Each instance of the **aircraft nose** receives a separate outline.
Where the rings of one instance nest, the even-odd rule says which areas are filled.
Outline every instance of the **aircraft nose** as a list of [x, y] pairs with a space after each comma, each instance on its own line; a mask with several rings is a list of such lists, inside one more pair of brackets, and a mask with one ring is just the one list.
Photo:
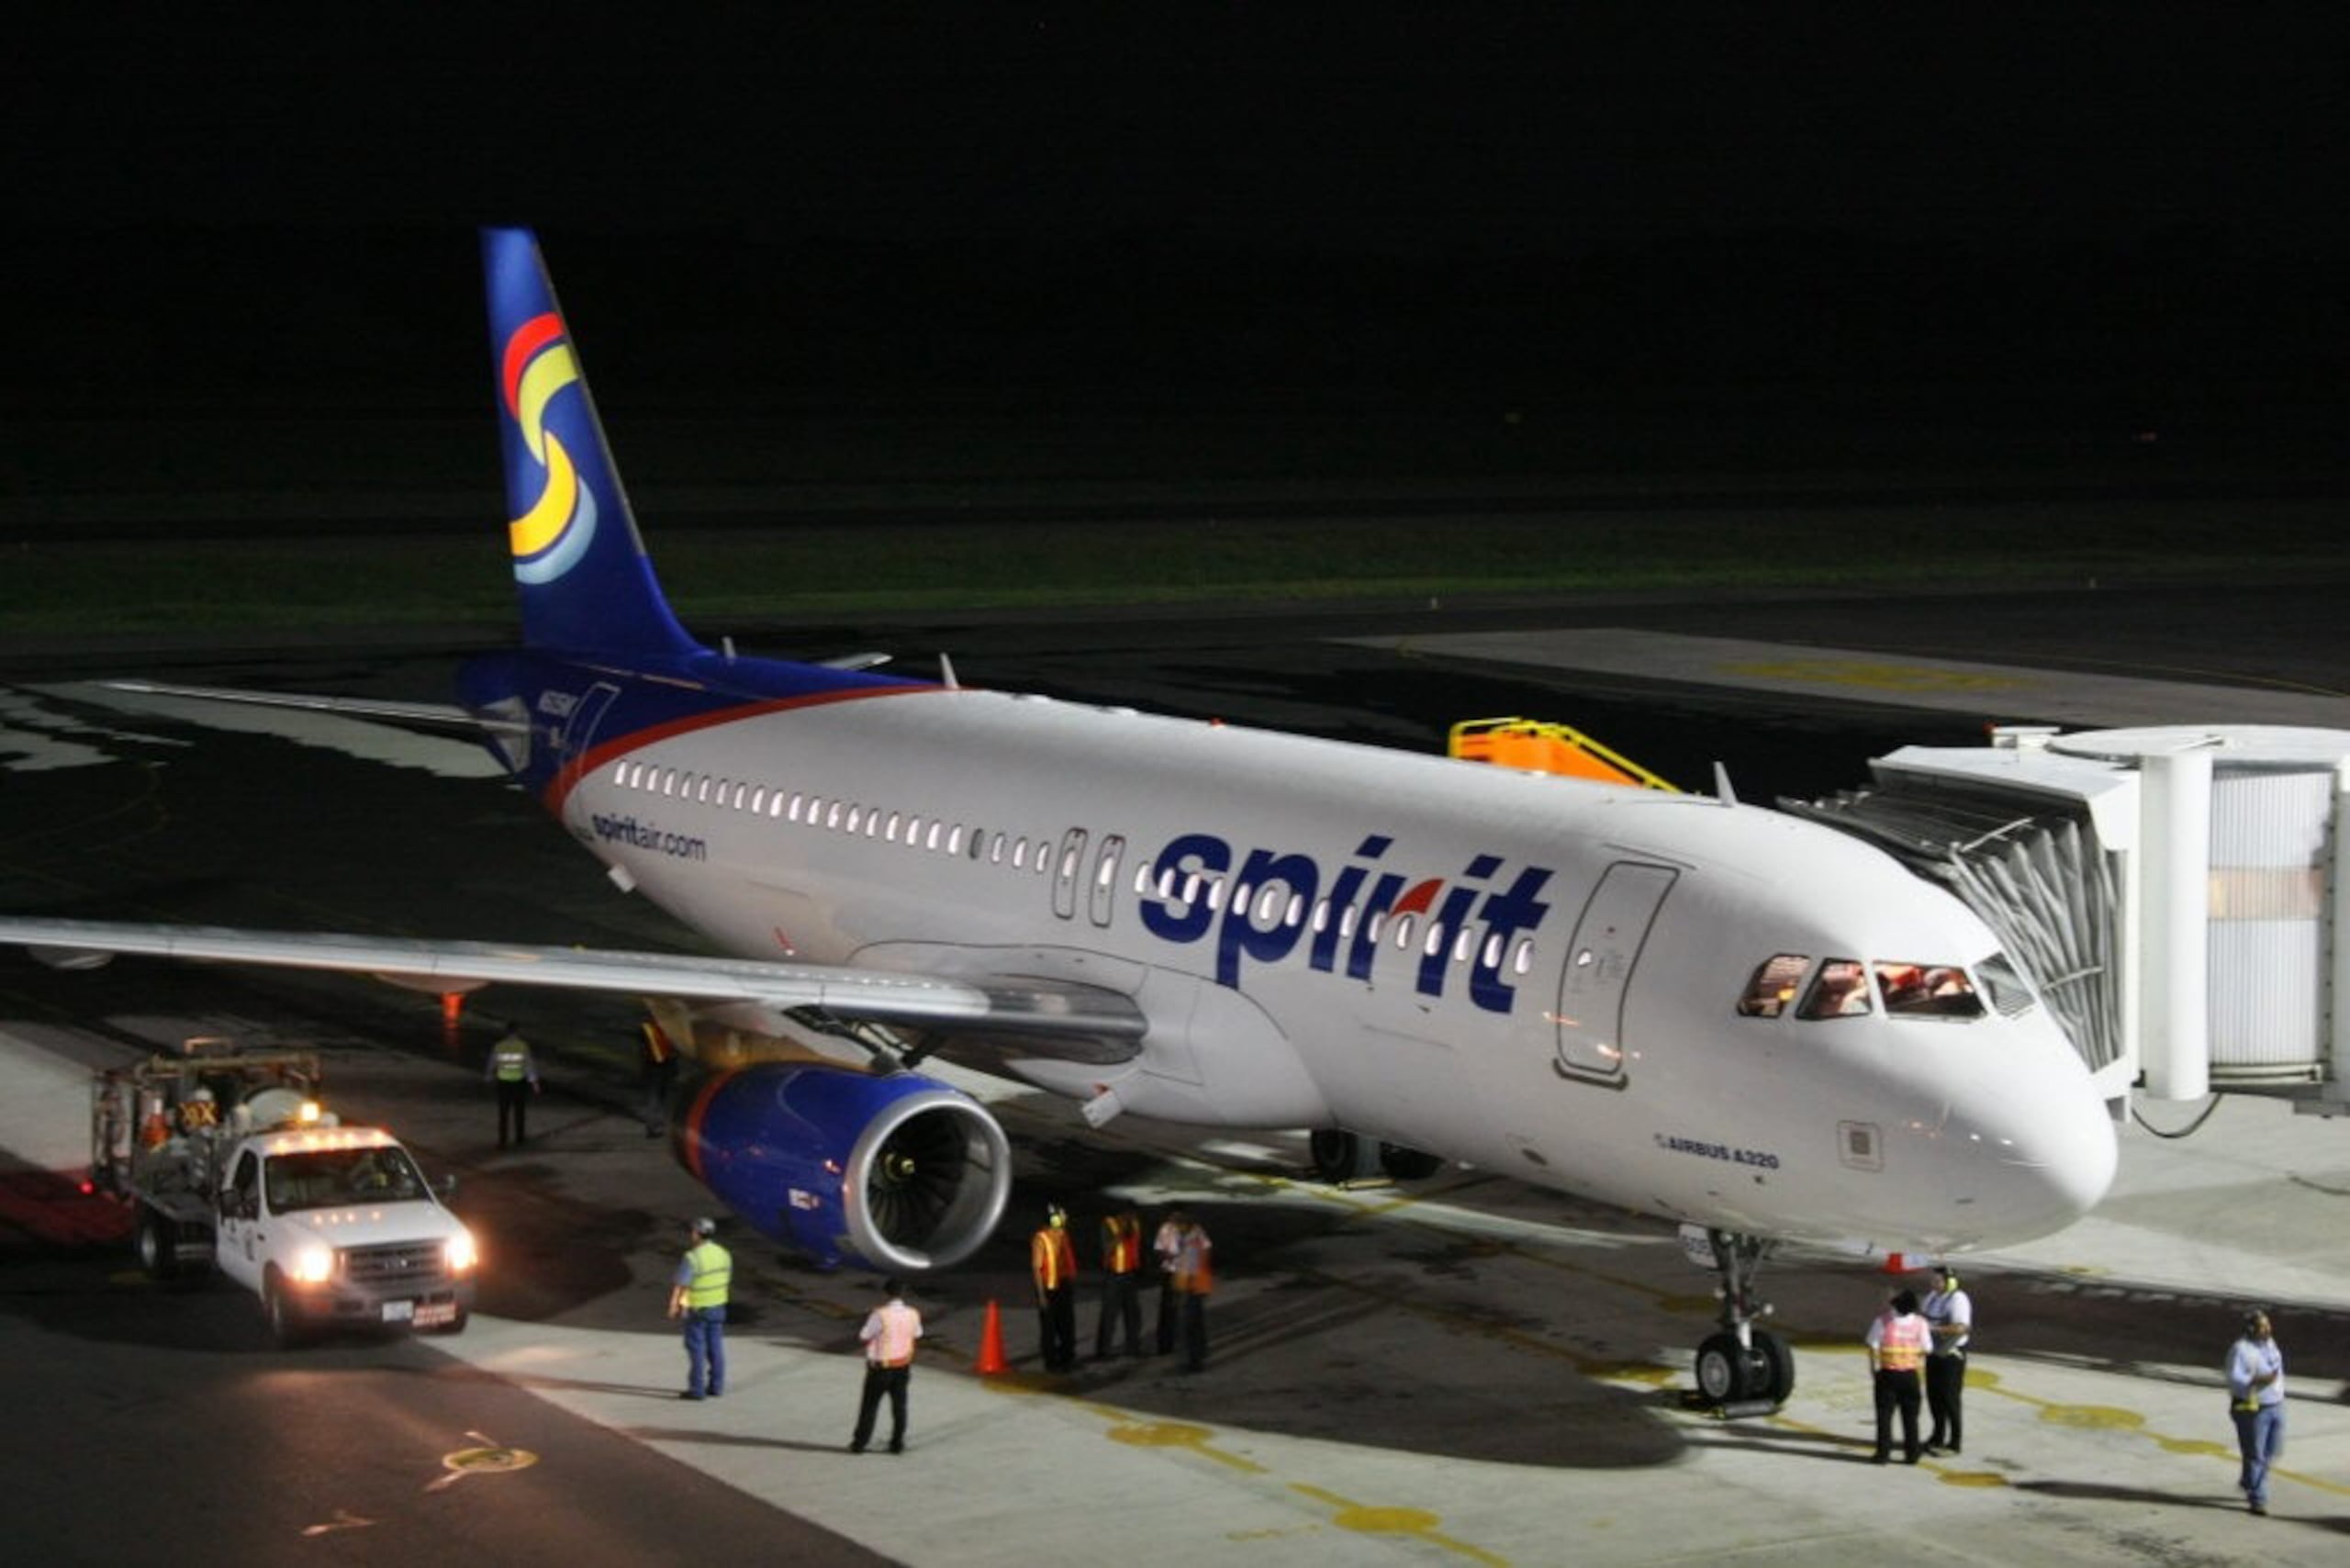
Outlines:
[[1999, 1184], [2006, 1188], [2005, 1215], [2016, 1227], [2018, 1239], [2060, 1230], [2095, 1207], [2110, 1189], [2118, 1167], [2118, 1138], [2111, 1114], [2083, 1075], [2065, 1074], [2061, 1081], [2044, 1083], [2005, 1105], [1996, 1157]]

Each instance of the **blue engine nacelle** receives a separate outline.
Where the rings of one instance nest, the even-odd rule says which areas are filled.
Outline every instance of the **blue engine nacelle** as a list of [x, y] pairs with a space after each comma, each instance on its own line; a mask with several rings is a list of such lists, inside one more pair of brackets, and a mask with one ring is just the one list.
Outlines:
[[975, 1100], [944, 1083], [908, 1071], [878, 1077], [844, 1067], [805, 1063], [764, 1063], [715, 1076], [701, 1087], [677, 1125], [677, 1153], [689, 1172], [760, 1234], [806, 1254], [822, 1268], [848, 1262], [887, 1272], [915, 1273], [948, 1267], [971, 1254], [992, 1232], [1007, 1202], [1013, 1171], [1009, 1143], [1000, 1126]]

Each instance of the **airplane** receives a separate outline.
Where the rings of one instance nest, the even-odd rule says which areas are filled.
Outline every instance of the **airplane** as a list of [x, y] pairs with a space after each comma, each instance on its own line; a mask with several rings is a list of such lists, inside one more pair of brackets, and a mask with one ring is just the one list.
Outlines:
[[1326, 1177], [1459, 1162], [1673, 1222], [1720, 1278], [1721, 1319], [1695, 1357], [1699, 1392], [1718, 1403], [1785, 1398], [1795, 1366], [1754, 1282], [1781, 1242], [1941, 1257], [2059, 1230], [2102, 1198], [2117, 1166], [2113, 1118], [2044, 1002], [1979, 917], [1867, 843], [1734, 797], [1673, 794], [1025, 694], [883, 672], [866, 655], [822, 664], [749, 656], [696, 641], [671, 612], [620, 479], [533, 231], [504, 227], [482, 232], [521, 645], [465, 663], [453, 706], [145, 686], [452, 728], [477, 736], [626, 891], [652, 899], [723, 957], [4, 917], [0, 939], [71, 968], [129, 954], [373, 973], [440, 993], [508, 982], [641, 996], [710, 1068], [675, 1122], [678, 1158], [752, 1229], [818, 1262], [909, 1274], [950, 1268], [983, 1243], [1005, 1212], [1013, 1168], [1007, 1135], [977, 1099], [919, 1069], [935, 1053], [1069, 1097], [1097, 1128], [1125, 1114], [1218, 1128], [1305, 1130]]

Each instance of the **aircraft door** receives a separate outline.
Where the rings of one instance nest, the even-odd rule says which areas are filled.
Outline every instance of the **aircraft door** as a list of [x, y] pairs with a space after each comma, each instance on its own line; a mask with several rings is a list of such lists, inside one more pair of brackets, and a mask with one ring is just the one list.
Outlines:
[[1125, 842], [1123, 834], [1108, 834], [1102, 839], [1093, 873], [1090, 895], [1089, 916], [1094, 926], [1106, 928], [1111, 924], [1116, 884]]
[[1587, 903], [1573, 934], [1561, 977], [1557, 1018], [1557, 1065], [1562, 1075], [1611, 1083], [1623, 1081], [1627, 1064], [1622, 1032], [1624, 1001], [1630, 975], [1662, 901], [1679, 874], [1673, 868], [1620, 861], [1609, 867]]
[[1058, 859], [1052, 869], [1055, 914], [1064, 920], [1074, 919], [1088, 837], [1087, 830], [1073, 827], [1066, 833], [1058, 847]]

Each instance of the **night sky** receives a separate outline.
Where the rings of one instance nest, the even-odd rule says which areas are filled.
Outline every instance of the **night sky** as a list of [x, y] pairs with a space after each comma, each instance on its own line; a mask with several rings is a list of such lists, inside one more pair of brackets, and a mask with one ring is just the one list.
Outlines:
[[620, 18], [601, 9], [311, 6], [255, 25], [145, 8], [39, 22], [0, 63], [11, 323], [0, 353], [0, 412], [129, 417], [152, 410], [472, 409], [485, 394], [472, 226], [498, 219], [539, 227], [605, 404], [789, 410], [816, 401], [912, 419], [944, 403], [1049, 415], [1110, 406], [1169, 419], [1265, 398], [1331, 408], [1617, 410], [1649, 422], [1725, 417], [1810, 425], [2049, 423], [2094, 444], [2154, 432], [2269, 471], [2337, 474], [2350, 369], [2350, 22], [2340, 6], [674, 6]]

